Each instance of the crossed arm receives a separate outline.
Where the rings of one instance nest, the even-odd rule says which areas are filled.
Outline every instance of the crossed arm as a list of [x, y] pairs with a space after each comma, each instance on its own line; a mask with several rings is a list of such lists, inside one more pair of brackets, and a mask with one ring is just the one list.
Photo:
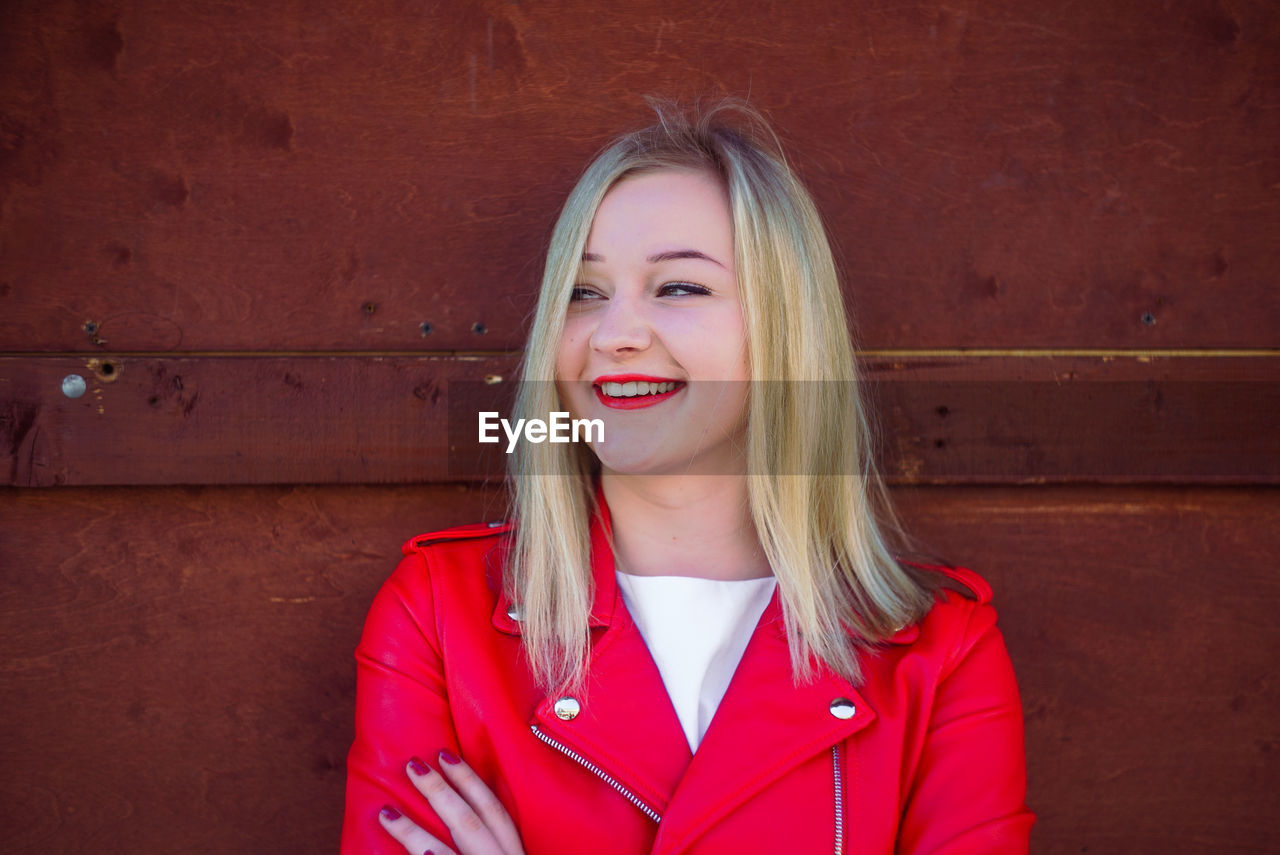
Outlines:
[[[482, 779], [455, 753], [457, 742], [444, 682], [443, 656], [436, 640], [434, 603], [422, 555], [407, 556], [377, 594], [369, 613], [357, 655], [356, 739], [349, 758], [347, 797], [342, 846], [343, 855], [387, 855], [404, 850], [416, 855], [524, 855], [518, 831], [506, 809]], [[416, 753], [439, 745], [435, 770]]]

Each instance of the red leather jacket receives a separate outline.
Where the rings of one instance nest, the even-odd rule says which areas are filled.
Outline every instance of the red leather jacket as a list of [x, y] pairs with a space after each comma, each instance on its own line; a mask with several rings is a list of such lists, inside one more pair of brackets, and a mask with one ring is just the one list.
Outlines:
[[1016, 682], [984, 581], [968, 570], [941, 569], [976, 593], [974, 600], [947, 591], [920, 624], [903, 629], [876, 655], [865, 657], [865, 684], [857, 688], [830, 673], [807, 685], [794, 686], [777, 594], [766, 609], [698, 751], [692, 755], [654, 663], [617, 590], [612, 557], [598, 520], [593, 529], [592, 659], [588, 688], [572, 700], [548, 696], [536, 687], [521, 652], [518, 613], [501, 593], [501, 552], [507, 527], [468, 526], [413, 538], [404, 545], [405, 557], [374, 600], [357, 653], [356, 739], [350, 752], [342, 853], [403, 855], [403, 850], [380, 827], [375, 816], [383, 804], [393, 804], [445, 841], [452, 840], [403, 772], [411, 755], [433, 760], [442, 747], [460, 753], [486, 780], [514, 817], [529, 855], [724, 853], [1023, 853], [1034, 817], [1024, 806], [1025, 770], [1022, 718]]

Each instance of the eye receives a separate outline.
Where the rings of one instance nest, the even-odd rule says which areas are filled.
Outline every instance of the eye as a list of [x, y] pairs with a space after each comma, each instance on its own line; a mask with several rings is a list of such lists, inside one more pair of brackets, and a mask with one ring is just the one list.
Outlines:
[[670, 282], [662, 285], [659, 290], [659, 295], [666, 296], [708, 295], [712, 292], [705, 287], [694, 283], [684, 282]]
[[582, 285], [578, 285], [571, 290], [570, 297], [570, 302], [578, 302], [601, 299], [603, 298], [599, 293], [589, 286]]

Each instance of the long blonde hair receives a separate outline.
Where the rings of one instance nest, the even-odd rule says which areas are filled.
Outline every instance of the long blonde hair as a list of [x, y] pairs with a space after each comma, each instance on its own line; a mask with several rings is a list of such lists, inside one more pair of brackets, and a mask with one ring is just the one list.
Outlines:
[[[873, 466], [868, 425], [858, 394], [852, 342], [831, 249], [813, 201], [787, 165], [774, 134], [759, 113], [737, 101], [726, 101], [690, 119], [671, 107], [657, 106], [658, 123], [618, 138], [589, 165], [564, 205], [552, 237], [517, 394], [515, 417], [532, 419], [563, 408], [554, 387], [557, 348], [591, 223], [604, 195], [627, 174], [666, 169], [696, 169], [718, 177], [728, 189], [752, 380], [746, 437], [750, 511], [765, 554], [777, 580], [796, 681], [812, 679], [820, 663], [856, 684], [862, 681], [857, 654], [922, 616], [932, 601], [928, 583], [899, 565], [892, 553], [899, 531], [882, 483]], [[516, 448], [509, 475], [516, 530], [504, 577], [508, 595], [521, 605], [524, 645], [534, 675], [548, 689], [579, 685], [588, 668], [590, 611], [593, 594], [589, 538], [590, 516], [595, 513], [594, 456], [583, 444], [522, 443]]]

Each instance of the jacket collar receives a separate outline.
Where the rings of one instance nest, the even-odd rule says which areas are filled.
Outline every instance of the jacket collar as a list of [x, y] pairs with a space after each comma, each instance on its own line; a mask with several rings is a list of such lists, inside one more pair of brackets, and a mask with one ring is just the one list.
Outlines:
[[[593, 516], [589, 531], [591, 569], [593, 581], [593, 602], [589, 619], [591, 629], [606, 628], [611, 625], [620, 606], [611, 538], [611, 519], [602, 489], [597, 484], [596, 495], [597, 511]], [[498, 595], [492, 618], [493, 626], [500, 631], [512, 635], [522, 635], [519, 607], [507, 594], [503, 580], [503, 567], [510, 549], [510, 537], [505, 539], [490, 552], [485, 563], [490, 586]]]

